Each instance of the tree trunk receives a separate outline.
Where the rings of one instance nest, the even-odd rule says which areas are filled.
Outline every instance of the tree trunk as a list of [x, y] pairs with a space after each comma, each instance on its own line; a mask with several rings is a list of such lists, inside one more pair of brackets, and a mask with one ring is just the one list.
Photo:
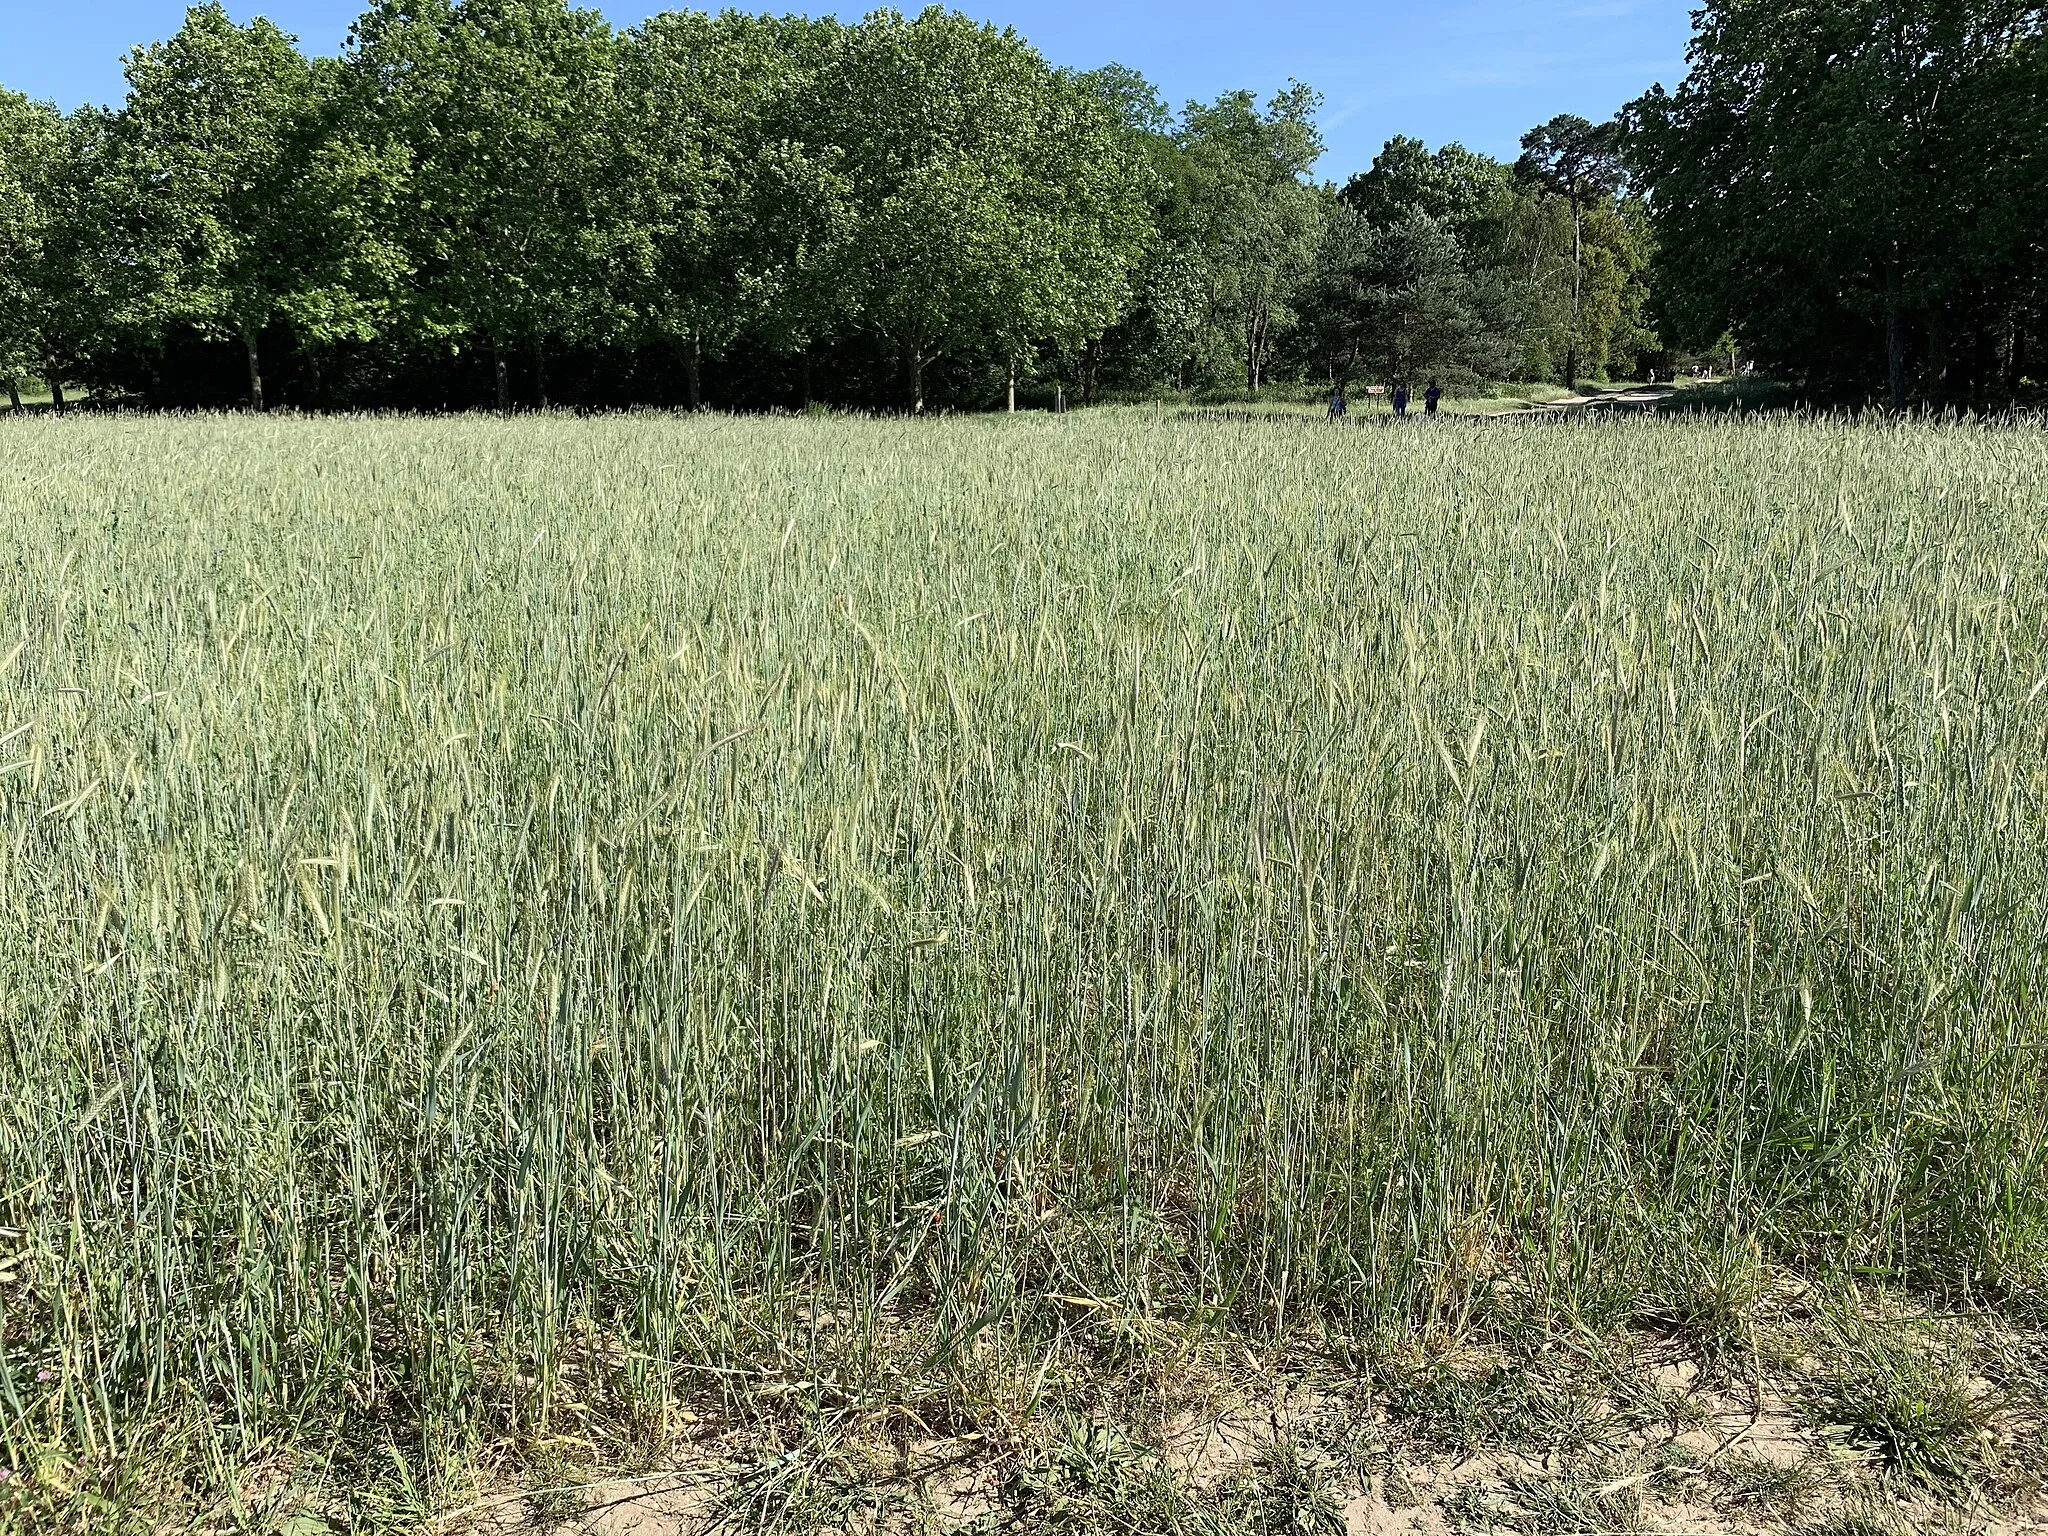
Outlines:
[[701, 341], [694, 333], [691, 337], [687, 361], [688, 407], [693, 414], [701, 409], [702, 401], [701, 376]]
[[1566, 354], [1566, 389], [1575, 393], [1582, 320], [1582, 207], [1578, 197], [1575, 193], [1571, 200], [1573, 220], [1573, 266], [1572, 327]]
[[813, 401], [812, 358], [808, 343], [803, 349], [801, 359], [801, 386], [803, 407], [808, 411]]
[[49, 370], [48, 382], [55, 411], [61, 415], [67, 412], [67, 404], [60, 376], [55, 367], [53, 360]]
[[1082, 398], [1084, 406], [1092, 406], [1095, 400], [1097, 377], [1099, 369], [1099, 343], [1091, 339], [1084, 348], [1082, 387]]
[[1007, 397], [1007, 413], [1015, 414], [1016, 409], [1017, 381], [1017, 364], [1013, 357], [1009, 363]]
[[245, 331], [243, 336], [248, 372], [250, 407], [253, 413], [263, 413], [265, 409], [264, 392], [260, 364], [258, 341], [253, 332]]
[[925, 356], [921, 343], [914, 340], [906, 343], [904, 350], [906, 378], [907, 401], [911, 414], [922, 415], [925, 407], [923, 384]]
[[1885, 310], [1885, 327], [1889, 390], [1892, 411], [1903, 412], [1906, 402], [1906, 386], [1904, 344], [1901, 326], [1898, 275], [1895, 261], [1887, 268]]
[[1926, 321], [1928, 337], [1927, 397], [1929, 407], [1937, 412], [1948, 404], [1949, 371], [1946, 318], [1938, 304], [1929, 308]]
[[536, 387], [539, 410], [548, 411], [550, 404], [548, 396], [544, 342], [537, 341], [535, 347]]
[[1998, 366], [1998, 340], [1989, 325], [1979, 325], [1974, 335], [1968, 384], [1968, 400], [1974, 408], [1983, 409], [1991, 406], [1994, 396], [1994, 381]]
[[322, 408], [324, 400], [324, 386], [319, 354], [317, 349], [309, 349], [307, 353], [307, 364], [310, 375], [310, 402], [314, 409]]
[[494, 352], [494, 360], [496, 407], [499, 414], [506, 415], [510, 413], [510, 391], [508, 369], [503, 347], [495, 347]]
[[7, 388], [11, 409], [18, 413], [23, 409], [17, 381], [11, 378], [7, 382]]

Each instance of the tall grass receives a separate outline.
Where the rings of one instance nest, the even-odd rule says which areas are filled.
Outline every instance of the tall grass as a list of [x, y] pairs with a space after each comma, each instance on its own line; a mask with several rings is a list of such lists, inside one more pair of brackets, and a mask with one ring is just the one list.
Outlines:
[[947, 1410], [1074, 1317], [1141, 1344], [1148, 1321], [1447, 1338], [1511, 1315], [1597, 1328], [1647, 1316], [1703, 1327], [1758, 1267], [2003, 1291], [2047, 1274], [2048, 441], [2024, 431], [1812, 421], [1627, 421], [1396, 430], [1198, 423], [1135, 411], [996, 421], [34, 419], [0, 428], [0, 1421], [13, 1465], [167, 1456], [201, 1481], [278, 1445], [373, 1433], [415, 1467], [607, 1397], [654, 1427], [710, 1389]]

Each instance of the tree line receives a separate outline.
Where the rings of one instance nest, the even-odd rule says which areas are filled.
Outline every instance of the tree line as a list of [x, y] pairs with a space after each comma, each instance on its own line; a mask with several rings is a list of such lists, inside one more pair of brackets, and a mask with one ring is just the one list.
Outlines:
[[1696, 339], [1731, 326], [1761, 366], [1824, 397], [1871, 395], [1897, 406], [1982, 407], [2036, 394], [2048, 371], [2048, 6], [2019, 0], [1708, 0], [1696, 13], [1688, 76], [1674, 91], [1652, 90], [1624, 112], [1632, 162], [1655, 210], [1661, 318], [1671, 333]]
[[1398, 136], [1347, 182], [1318, 181], [1317, 96], [1306, 87], [1169, 107], [1134, 70], [1055, 70], [1019, 36], [940, 9], [838, 21], [674, 11], [622, 32], [564, 0], [374, 0], [337, 57], [309, 57], [268, 21], [237, 25], [217, 3], [193, 7], [175, 37], [130, 53], [122, 104], [68, 113], [0, 90], [0, 378], [158, 405], [441, 408], [582, 405], [1001, 407], [1019, 399], [1356, 382], [1598, 379], [1671, 369], [1682, 353], [1741, 347], [1769, 371], [1826, 395], [1888, 394], [1895, 404], [1992, 404], [2025, 394], [2041, 371], [2048, 214], [2042, 7], [2011, 0], [1709, 0], [1698, 13], [1688, 76], [1601, 124], [1563, 115], [1530, 131], [1515, 162]]
[[156, 404], [443, 407], [578, 404], [1001, 406], [1033, 391], [1091, 399], [1117, 392], [1232, 386], [1255, 393], [1275, 379], [1549, 377], [1598, 372], [1657, 345], [1646, 324], [1647, 221], [1602, 130], [1568, 119], [1556, 137], [1594, 140], [1595, 175], [1546, 140], [1520, 166], [1399, 138], [1346, 186], [1317, 182], [1316, 95], [1299, 85], [1264, 103], [1242, 91], [1174, 112], [1130, 69], [1055, 70], [1020, 37], [942, 10], [875, 13], [859, 23], [675, 11], [623, 32], [562, 0], [376, 0], [336, 58], [311, 58], [266, 20], [238, 26], [218, 4], [193, 7], [176, 36], [128, 55], [123, 103], [64, 114], [15, 94], [0, 95], [0, 375]]

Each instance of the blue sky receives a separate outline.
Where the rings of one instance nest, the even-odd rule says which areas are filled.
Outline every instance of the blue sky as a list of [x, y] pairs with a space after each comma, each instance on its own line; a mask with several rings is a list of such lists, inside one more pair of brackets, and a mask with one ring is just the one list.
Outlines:
[[[1318, 173], [1336, 180], [1367, 165], [1384, 138], [1399, 131], [1435, 144], [1454, 139], [1493, 154], [1511, 155], [1522, 130], [1562, 110], [1600, 119], [1657, 80], [1672, 85], [1682, 74], [1691, 0], [1265, 0], [1258, 4], [1181, 0], [958, 0], [958, 9], [1017, 28], [1056, 64], [1085, 67], [1113, 61], [1141, 70], [1175, 103], [1245, 86], [1266, 94], [1297, 78], [1325, 94], [1322, 122], [1330, 150]], [[119, 58], [130, 46], [174, 32], [183, 13], [182, 0], [5, 0], [0, 13], [0, 84], [65, 105], [118, 101], [122, 87]], [[230, 0], [237, 19], [266, 14], [314, 51], [337, 50], [361, 0]], [[601, 7], [615, 24], [630, 25], [661, 5], [650, 0], [604, 0]], [[852, 19], [863, 8], [753, 2], [769, 9], [833, 10]], [[899, 0], [900, 9], [916, 10], [919, 0]], [[712, 6], [749, 0], [698, 0]]]

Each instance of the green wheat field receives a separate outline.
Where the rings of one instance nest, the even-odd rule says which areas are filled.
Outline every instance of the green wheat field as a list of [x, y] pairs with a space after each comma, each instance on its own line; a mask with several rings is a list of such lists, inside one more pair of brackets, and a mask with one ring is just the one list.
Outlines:
[[522, 1445], [665, 1446], [710, 1420], [815, 1428], [900, 1413], [936, 1437], [1052, 1411], [1193, 1338], [1354, 1362], [1450, 1357], [1474, 1341], [1676, 1336], [1703, 1359], [1743, 1357], [1769, 1297], [1882, 1294], [2039, 1326], [2048, 1269], [2048, 437], [2014, 427], [1745, 418], [1333, 427], [1305, 420], [1221, 421], [1136, 409], [1008, 420], [32, 418], [0, 423], [0, 1331], [0, 1523], [115, 1530], [133, 1505], [201, 1509], [258, 1464], [375, 1492], [296, 1530], [394, 1528], [464, 1504]]

